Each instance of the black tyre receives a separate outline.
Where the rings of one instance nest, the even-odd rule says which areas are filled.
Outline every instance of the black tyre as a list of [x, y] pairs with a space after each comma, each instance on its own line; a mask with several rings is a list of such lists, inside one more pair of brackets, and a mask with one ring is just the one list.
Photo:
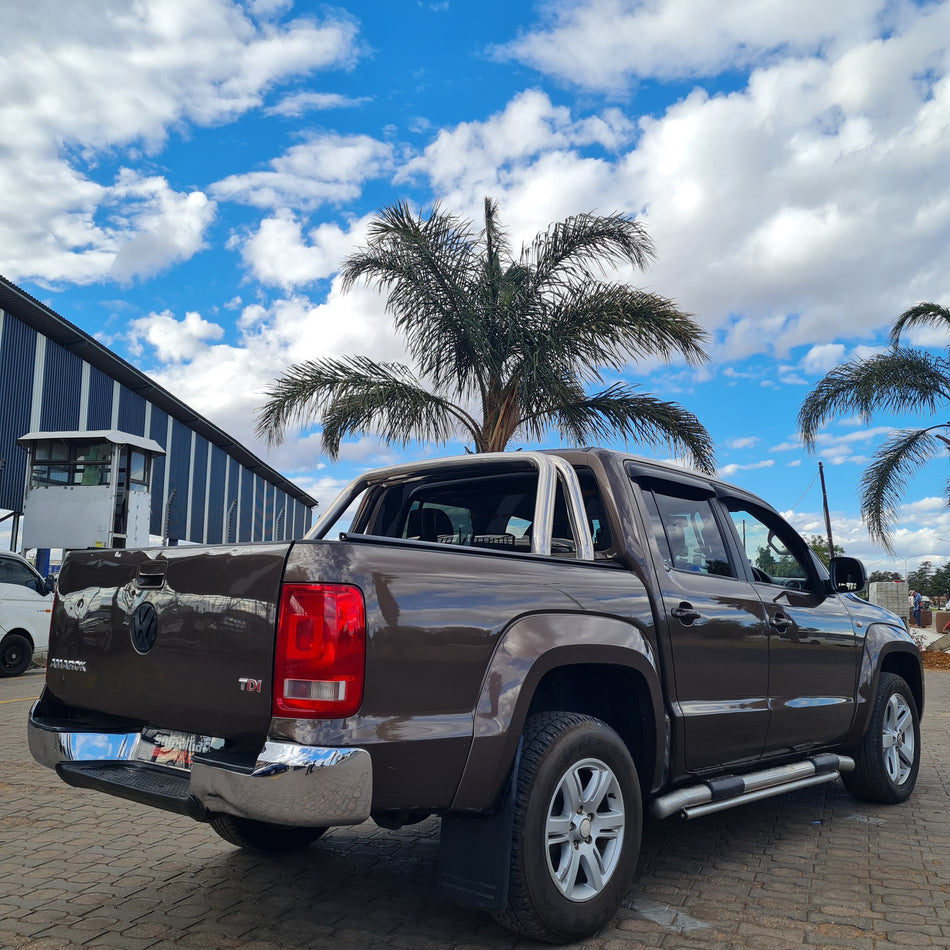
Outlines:
[[0, 677], [10, 677], [22, 674], [30, 665], [33, 651], [29, 640], [22, 634], [10, 633], [0, 641]]
[[218, 814], [211, 817], [209, 822], [213, 830], [223, 839], [233, 845], [258, 852], [274, 854], [283, 854], [304, 849], [327, 831], [326, 827], [303, 827], [278, 825], [224, 814]]
[[494, 916], [506, 927], [530, 938], [555, 943], [571, 942], [593, 934], [610, 920], [625, 894], [636, 869], [642, 830], [642, 800], [636, 769], [627, 748], [615, 731], [601, 721], [581, 714], [550, 712], [531, 717], [525, 727], [517, 783], [507, 909]]
[[920, 759], [920, 735], [918, 711], [913, 694], [904, 679], [893, 673], [881, 673], [868, 729], [855, 755], [856, 767], [852, 773], [842, 773], [842, 779], [847, 789], [856, 797], [866, 801], [892, 804], [906, 801], [916, 785]]

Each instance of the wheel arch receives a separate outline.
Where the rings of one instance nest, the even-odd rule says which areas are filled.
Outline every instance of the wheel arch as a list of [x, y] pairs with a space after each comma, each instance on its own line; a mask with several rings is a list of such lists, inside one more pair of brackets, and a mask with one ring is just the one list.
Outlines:
[[925, 689], [919, 650], [911, 637], [905, 630], [882, 624], [871, 624], [867, 629], [856, 691], [855, 714], [847, 743], [853, 746], [861, 741], [867, 729], [872, 712], [878, 681], [881, 673], [894, 673], [901, 676], [907, 683], [914, 697], [919, 717], [923, 716]]
[[529, 616], [513, 624], [499, 642], [485, 675], [475, 713], [474, 739], [452, 806], [452, 811], [482, 811], [493, 808], [508, 782], [523, 727], [529, 715], [542, 711], [578, 712], [593, 716], [613, 727], [630, 749], [646, 794], [662, 776], [667, 753], [667, 729], [654, 648], [638, 625], [618, 618], [586, 614], [562, 613]]
[[15, 634], [24, 637], [29, 643], [32, 651], [36, 652], [36, 647], [34, 639], [30, 632], [24, 628], [17, 627], [6, 630], [0, 637], [0, 644], [8, 637]]
[[902, 677], [911, 689], [917, 706], [918, 716], [922, 718], [924, 702], [924, 689], [921, 665], [918, 659], [909, 650], [891, 650], [882, 656], [880, 668], [880, 672], [887, 672], [894, 673]]

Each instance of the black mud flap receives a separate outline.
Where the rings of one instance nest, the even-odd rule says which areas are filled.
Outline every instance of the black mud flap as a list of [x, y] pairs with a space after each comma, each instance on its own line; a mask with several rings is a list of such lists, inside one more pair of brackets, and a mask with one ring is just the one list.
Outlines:
[[451, 813], [443, 816], [441, 824], [439, 867], [439, 889], [442, 896], [455, 902], [489, 911], [500, 911], [507, 907], [510, 860], [514, 820], [515, 794], [521, 751], [520, 741], [512, 772], [498, 808], [492, 814], [473, 814]]

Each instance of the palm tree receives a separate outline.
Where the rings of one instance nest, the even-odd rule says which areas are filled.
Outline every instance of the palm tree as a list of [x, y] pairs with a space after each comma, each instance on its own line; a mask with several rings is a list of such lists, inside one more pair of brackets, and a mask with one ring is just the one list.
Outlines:
[[321, 421], [323, 450], [334, 459], [345, 436], [375, 430], [390, 444], [405, 445], [414, 438], [441, 445], [461, 434], [479, 452], [503, 451], [516, 434], [538, 440], [552, 427], [567, 441], [578, 445], [619, 436], [685, 453], [702, 470], [713, 470], [713, 444], [693, 413], [617, 381], [588, 394], [585, 386], [603, 382], [602, 368], [618, 371], [639, 358], [656, 356], [669, 363], [678, 354], [693, 366], [706, 360], [704, 330], [666, 298], [603, 279], [606, 266], [628, 262], [641, 269], [655, 252], [641, 224], [623, 215], [578, 214], [549, 227], [515, 258], [498, 220], [496, 202], [485, 199], [483, 229], [436, 207], [425, 220], [401, 202], [379, 211], [370, 226], [367, 245], [349, 256], [341, 270], [345, 291], [360, 282], [387, 293], [387, 305], [414, 365], [376, 361], [364, 356], [307, 360], [292, 366], [274, 382], [259, 413], [257, 432], [273, 444], [279, 442], [287, 428]]
[[[935, 415], [950, 404], [950, 359], [900, 344], [901, 333], [910, 328], [928, 326], [950, 331], [950, 310], [935, 303], [924, 302], [907, 309], [896, 320], [890, 332], [891, 350], [866, 359], [854, 359], [833, 369], [820, 380], [801, 406], [798, 419], [802, 439], [809, 449], [814, 450], [819, 428], [833, 416], [859, 414], [868, 422], [873, 411]], [[871, 463], [861, 479], [860, 498], [862, 515], [872, 538], [892, 554], [891, 536], [896, 523], [896, 511], [909, 477], [950, 444], [950, 439], [936, 431], [950, 428], [950, 422], [939, 422], [924, 427], [895, 430], [874, 453]]]

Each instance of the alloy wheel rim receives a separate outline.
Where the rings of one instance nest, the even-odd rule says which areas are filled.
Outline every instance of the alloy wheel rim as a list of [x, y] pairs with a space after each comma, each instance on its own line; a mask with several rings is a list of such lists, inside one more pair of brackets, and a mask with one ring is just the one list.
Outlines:
[[913, 768], [916, 750], [916, 736], [912, 712], [904, 698], [895, 693], [890, 696], [884, 712], [882, 738], [884, 765], [889, 777], [894, 784], [899, 786], [906, 782]]
[[613, 771], [602, 760], [589, 758], [572, 765], [559, 780], [549, 803], [545, 825], [545, 844], [548, 870], [554, 883], [562, 895], [571, 901], [580, 902], [590, 900], [602, 892], [617, 868], [622, 850], [625, 828], [625, 816], [623, 796], [619, 781]]

